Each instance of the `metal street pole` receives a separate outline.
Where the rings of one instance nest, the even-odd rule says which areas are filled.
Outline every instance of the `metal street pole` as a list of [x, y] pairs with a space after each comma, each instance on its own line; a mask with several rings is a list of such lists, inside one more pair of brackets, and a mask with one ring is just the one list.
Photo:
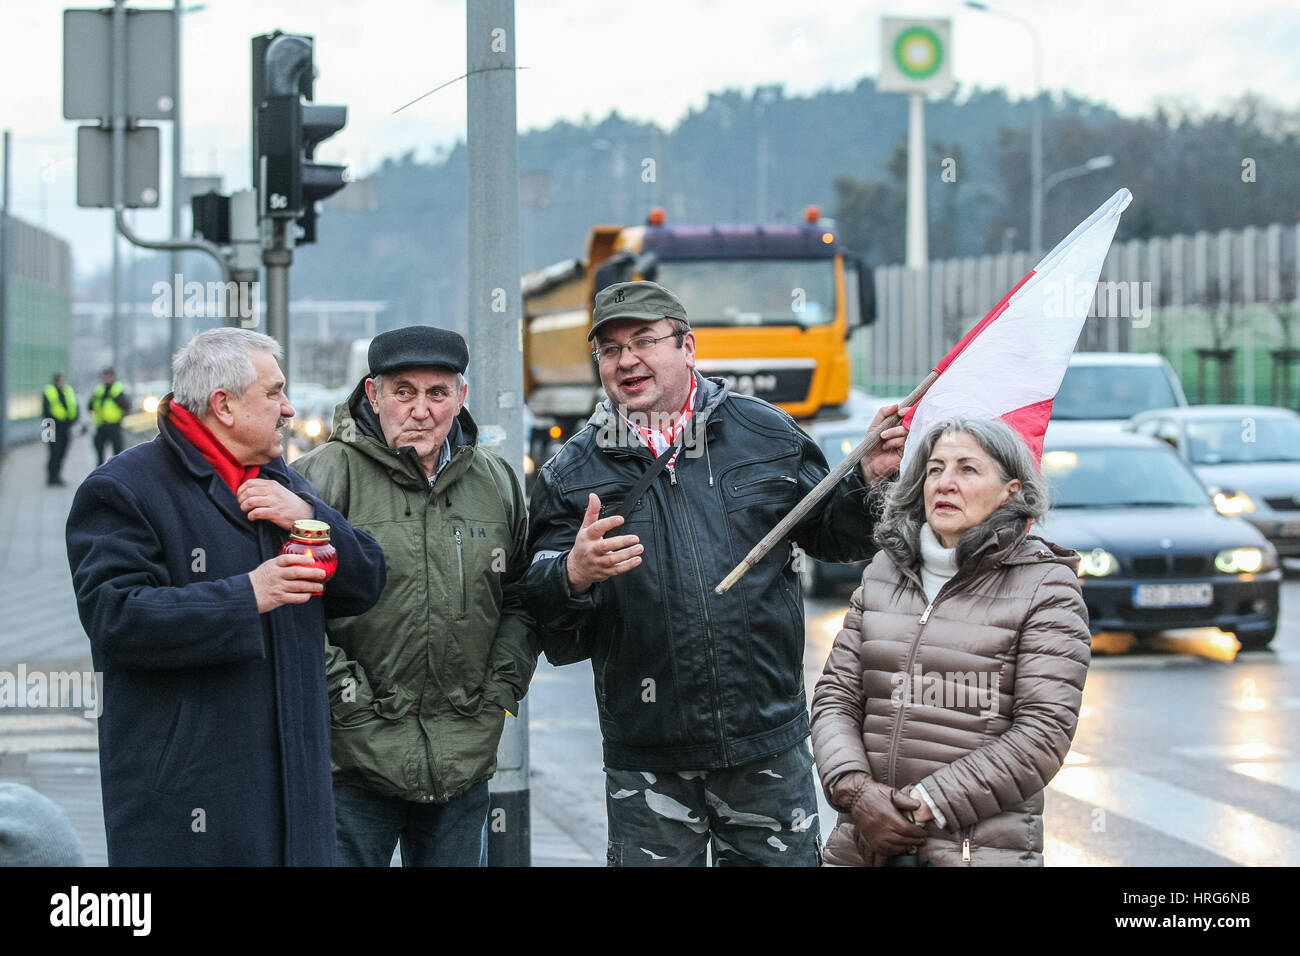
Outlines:
[[289, 325], [289, 271], [293, 261], [293, 250], [290, 244], [292, 221], [275, 219], [270, 221], [274, 238], [271, 246], [262, 250], [262, 261], [265, 269], [267, 333], [279, 343], [282, 349], [282, 368], [287, 382], [292, 383], [290, 356]]
[[118, 236], [118, 222], [123, 216], [125, 185], [125, 146], [126, 18], [125, 0], [115, 0], [112, 16], [112, 146], [113, 167], [112, 198], [114, 212], [114, 220], [112, 240], [112, 364], [115, 369], [122, 370], [123, 326], [120, 281], [120, 254]]
[[906, 266], [910, 269], [923, 269], [928, 264], [927, 209], [926, 197], [925, 166], [924, 94], [919, 92], [909, 93], [909, 128], [906, 229]]
[[[174, 0], [174, 63], [175, 88], [173, 95], [171, 177], [172, 181], [171, 210], [171, 236], [175, 239], [180, 237], [181, 224], [182, 168], [182, 17], [183, 11], [182, 0]], [[169, 310], [168, 349], [167, 373], [170, 373], [170, 360], [180, 348], [180, 324], [183, 316], [174, 314], [174, 305]], [[182, 268], [181, 251], [173, 249], [169, 257], [170, 274], [167, 283], [178, 283]], [[173, 304], [180, 299], [175, 290], [170, 300]]]
[[1022, 21], [1034, 41], [1035, 101], [1031, 146], [1031, 220], [1032, 224], [1031, 243], [1031, 258], [1036, 261], [1042, 252], [1044, 190], [1043, 185], [1043, 114], [1042, 96], [1043, 92], [1041, 42], [1036, 31], [1027, 21]]
[[1035, 259], [1042, 253], [1043, 207], [1043, 149], [1042, 98], [1043, 88], [1042, 65], [1042, 43], [1037, 30], [1028, 20], [988, 5], [978, 0], [966, 0], [965, 6], [1012, 21], [1027, 30], [1033, 42], [1035, 89], [1035, 104], [1031, 130], [1030, 159], [1031, 171], [1030, 253]]
[[[480, 424], [480, 443], [505, 458], [521, 484], [524, 449], [522, 395], [523, 378], [516, 99], [516, 38], [513, 0], [466, 0], [467, 50], [467, 113], [469, 301], [470, 403]], [[531, 838], [528, 743], [528, 703], [524, 700], [515, 719], [508, 717], [497, 755], [498, 770], [491, 782], [488, 852], [490, 866], [529, 866]]]
[[3, 191], [0, 197], [0, 458], [6, 448], [9, 399], [8, 359], [9, 353], [8, 333], [9, 327], [8, 302], [9, 296], [10, 225], [9, 225], [11, 133], [6, 129], [3, 134], [3, 163], [0, 187]]

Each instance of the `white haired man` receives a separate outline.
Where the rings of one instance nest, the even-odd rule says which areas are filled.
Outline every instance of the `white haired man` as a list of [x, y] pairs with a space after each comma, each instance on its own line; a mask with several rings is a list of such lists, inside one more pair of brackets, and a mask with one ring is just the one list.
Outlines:
[[[332, 865], [334, 822], [329, 757], [329, 710], [325, 679], [325, 617], [360, 615], [377, 601], [386, 579], [384, 557], [377, 543], [320, 500], [310, 483], [284, 465], [280, 428], [295, 413], [287, 398], [276, 340], [249, 330], [222, 327], [199, 334], [173, 358], [174, 389], [159, 405], [157, 439], [114, 456], [79, 487], [68, 519], [66, 544], [82, 622], [90, 638], [95, 669], [103, 675], [105, 708], [99, 724], [101, 778], [110, 865]], [[279, 554], [294, 521], [313, 518], [328, 523], [339, 569], [327, 587], [308, 556]]]

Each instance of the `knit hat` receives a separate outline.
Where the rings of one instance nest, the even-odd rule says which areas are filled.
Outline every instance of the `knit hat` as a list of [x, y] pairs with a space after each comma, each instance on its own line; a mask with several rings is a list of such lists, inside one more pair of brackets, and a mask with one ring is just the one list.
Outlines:
[[84, 858], [79, 839], [67, 814], [62, 807], [30, 787], [13, 783], [0, 783], [0, 866], [84, 866]]

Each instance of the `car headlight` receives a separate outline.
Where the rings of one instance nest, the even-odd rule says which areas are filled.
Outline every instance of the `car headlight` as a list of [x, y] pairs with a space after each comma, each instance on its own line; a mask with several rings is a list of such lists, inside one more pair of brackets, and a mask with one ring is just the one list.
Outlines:
[[525, 453], [523, 464], [523, 471], [525, 475], [532, 475], [535, 469], [534, 459], [529, 455]]
[[1215, 566], [1221, 573], [1230, 574], [1253, 573], [1270, 570], [1276, 567], [1276, 561], [1270, 549], [1267, 551], [1257, 547], [1241, 547], [1221, 550], [1215, 557]]
[[1213, 500], [1216, 508], [1220, 513], [1226, 516], [1237, 516], [1242, 514], [1254, 512], [1256, 507], [1252, 499], [1246, 493], [1235, 491], [1227, 493], [1220, 491], [1215, 493]]
[[1113, 554], [1101, 548], [1096, 548], [1089, 552], [1082, 552], [1078, 572], [1079, 577], [1093, 576], [1098, 577], [1104, 577], [1119, 571], [1119, 562]]
[[142, 401], [142, 410], [147, 414], [156, 414], [160, 404], [160, 400], [157, 396], [149, 395]]
[[322, 432], [322, 422], [318, 419], [311, 419], [304, 424], [303, 429], [307, 436], [314, 439], [320, 436]]

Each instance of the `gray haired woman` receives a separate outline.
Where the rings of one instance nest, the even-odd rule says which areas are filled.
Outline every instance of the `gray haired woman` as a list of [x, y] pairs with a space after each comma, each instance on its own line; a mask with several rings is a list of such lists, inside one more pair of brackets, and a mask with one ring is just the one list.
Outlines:
[[814, 693], [811, 716], [814, 754], [829, 801], [841, 814], [823, 855], [828, 865], [1042, 865], [1042, 791], [1064, 762], [1076, 726], [1090, 654], [1089, 620], [1076, 573], [1078, 556], [1028, 532], [1048, 509], [1047, 489], [1022, 438], [1001, 421], [950, 419], [928, 432], [889, 496], [875, 535], [881, 549], [866, 570]]

